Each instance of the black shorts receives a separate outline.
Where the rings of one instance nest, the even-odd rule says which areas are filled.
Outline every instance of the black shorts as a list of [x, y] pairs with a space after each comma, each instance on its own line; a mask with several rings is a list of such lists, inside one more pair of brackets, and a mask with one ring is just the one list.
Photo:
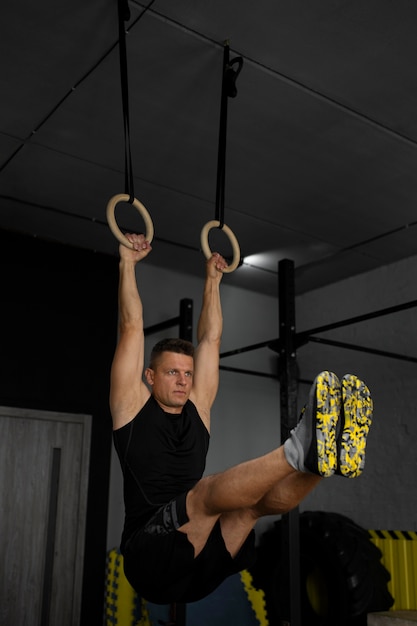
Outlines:
[[225, 578], [251, 566], [255, 560], [255, 535], [253, 529], [234, 560], [226, 548], [221, 532], [220, 521], [216, 523], [201, 553], [194, 560], [194, 549], [185, 534], [176, 530], [188, 521], [186, 510], [186, 493], [159, 509], [146, 524], [127, 541], [123, 551], [125, 575], [132, 586], [141, 597], [155, 604], [185, 603], [197, 601], [205, 597], [215, 590]]

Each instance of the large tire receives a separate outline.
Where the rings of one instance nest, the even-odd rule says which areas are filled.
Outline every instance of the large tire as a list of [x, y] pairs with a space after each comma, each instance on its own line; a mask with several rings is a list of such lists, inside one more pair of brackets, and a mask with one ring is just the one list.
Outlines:
[[[310, 626], [357, 626], [366, 625], [367, 612], [388, 610], [394, 601], [386, 586], [391, 577], [381, 562], [381, 552], [370, 540], [368, 532], [346, 517], [335, 513], [307, 512], [300, 515], [300, 588], [302, 624]], [[255, 585], [264, 590], [267, 609], [271, 624], [278, 624], [289, 619], [289, 586], [288, 577], [282, 563], [282, 524], [278, 521], [272, 529], [263, 534], [260, 541], [257, 563], [251, 571]]]

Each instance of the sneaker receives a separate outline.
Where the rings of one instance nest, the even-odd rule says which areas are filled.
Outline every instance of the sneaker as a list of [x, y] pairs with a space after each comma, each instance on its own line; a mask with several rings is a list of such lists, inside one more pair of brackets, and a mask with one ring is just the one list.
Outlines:
[[347, 374], [342, 378], [342, 399], [344, 424], [338, 441], [339, 455], [339, 463], [336, 473], [349, 478], [354, 478], [360, 475], [364, 469], [365, 461], [365, 451], [367, 438], [372, 420], [373, 404], [369, 390], [365, 383], [353, 375]]
[[285, 457], [291, 466], [300, 471], [316, 474], [325, 477], [331, 476], [336, 470], [338, 466], [337, 441], [336, 431], [341, 409], [341, 388], [339, 380], [333, 372], [323, 371], [316, 378], [310, 390], [308, 402], [302, 413], [299, 423], [291, 432], [289, 437], [284, 444]]

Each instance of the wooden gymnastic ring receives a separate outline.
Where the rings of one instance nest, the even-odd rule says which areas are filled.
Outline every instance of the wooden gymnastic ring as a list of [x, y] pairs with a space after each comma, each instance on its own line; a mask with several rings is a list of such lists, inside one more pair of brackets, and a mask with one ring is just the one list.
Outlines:
[[[106, 212], [108, 224], [113, 234], [120, 243], [128, 248], [133, 249], [133, 245], [121, 231], [119, 228], [115, 218], [115, 208], [118, 203], [123, 201], [125, 202], [129, 202], [129, 194], [116, 194], [108, 201]], [[132, 204], [138, 211], [142, 217], [145, 223], [145, 238], [150, 244], [154, 234], [154, 229], [152, 220], [144, 205], [135, 198], [134, 197]]]
[[[227, 235], [232, 246], [233, 254], [233, 261], [222, 272], [228, 273], [232, 272], [239, 266], [241, 258], [240, 255], [240, 248], [237, 240], [231, 229], [224, 223], [221, 230]], [[219, 220], [213, 220], [206, 223], [202, 229], [200, 237], [201, 247], [206, 258], [208, 259], [212, 257], [212, 252], [209, 247], [208, 238], [209, 231], [213, 228], [221, 226]]]

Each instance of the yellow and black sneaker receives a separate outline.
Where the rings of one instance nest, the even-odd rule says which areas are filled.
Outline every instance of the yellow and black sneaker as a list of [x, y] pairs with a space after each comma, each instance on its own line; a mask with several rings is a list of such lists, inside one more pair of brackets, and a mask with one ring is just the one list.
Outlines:
[[304, 409], [298, 424], [291, 432], [289, 437], [284, 444], [285, 457], [291, 466], [300, 471], [316, 474], [325, 477], [331, 476], [338, 469], [338, 457], [336, 432], [341, 410], [341, 387], [339, 379], [333, 372], [323, 371], [316, 378], [310, 390], [308, 402]]
[[343, 418], [344, 422], [338, 439], [338, 467], [335, 473], [350, 478], [356, 478], [362, 473], [365, 463], [365, 453], [367, 438], [372, 421], [373, 404], [370, 392], [366, 384], [355, 376], [347, 373], [342, 379], [342, 392]]

